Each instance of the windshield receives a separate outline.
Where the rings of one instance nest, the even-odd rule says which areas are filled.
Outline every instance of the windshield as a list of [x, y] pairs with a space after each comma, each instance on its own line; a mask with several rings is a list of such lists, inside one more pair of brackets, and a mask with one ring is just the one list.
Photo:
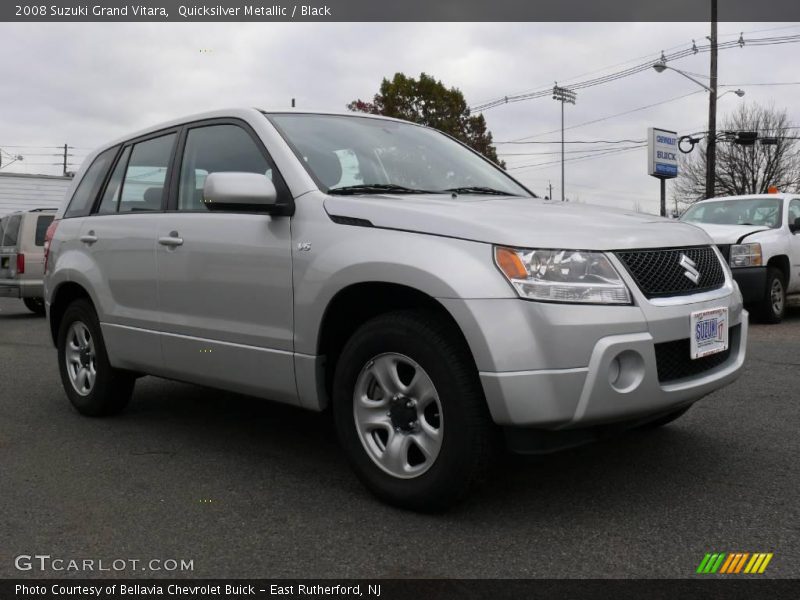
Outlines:
[[697, 203], [687, 210], [681, 218], [682, 221], [693, 223], [735, 225], [761, 226], [771, 228], [778, 228], [781, 224], [781, 200], [777, 198], [748, 199], [702, 202]]
[[328, 193], [405, 193], [426, 192], [470, 194], [489, 193], [518, 196], [532, 195], [499, 169], [450, 138], [434, 130], [411, 124], [389, 120], [352, 116], [301, 114], [272, 114], [268, 116], [303, 160], [307, 169]]

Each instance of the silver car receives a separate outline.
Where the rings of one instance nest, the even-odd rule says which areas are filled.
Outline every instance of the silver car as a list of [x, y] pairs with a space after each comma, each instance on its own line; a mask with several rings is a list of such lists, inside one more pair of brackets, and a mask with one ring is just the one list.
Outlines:
[[588, 441], [615, 430], [662, 425], [680, 416], [696, 401], [736, 379], [745, 359], [748, 317], [728, 267], [706, 233], [694, 226], [655, 217], [539, 199], [504, 171], [455, 140], [430, 128], [383, 117], [238, 109], [196, 115], [153, 127], [102, 147], [88, 158], [47, 238], [46, 304], [64, 390], [79, 412], [94, 416], [117, 413], [129, 402], [137, 376], [152, 375], [196, 383], [322, 411], [330, 407], [343, 448], [357, 475], [372, 492], [392, 504], [419, 510], [439, 510], [459, 500], [486, 474], [502, 441], [518, 452], [537, 452]]

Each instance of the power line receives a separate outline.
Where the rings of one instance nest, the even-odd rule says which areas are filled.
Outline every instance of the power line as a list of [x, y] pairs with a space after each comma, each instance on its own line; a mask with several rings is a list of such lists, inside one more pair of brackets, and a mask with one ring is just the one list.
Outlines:
[[[672, 102], [700, 93], [704, 93], [702, 89], [654, 103], [634, 108], [629, 110], [588, 121], [567, 127], [564, 129], [573, 129], [600, 122], [608, 120], [664, 104]], [[559, 132], [561, 130], [558, 129], [525, 136], [512, 141], [518, 142], [532, 138]]]
[[[563, 143], [570, 144], [601, 144], [638, 143], [646, 142], [646, 140], [620, 139], [622, 140], [567, 140]], [[540, 141], [503, 141], [499, 142], [495, 141], [492, 142], [493, 145], [508, 144], [517, 144], [521, 145], [532, 144], [560, 144], [561, 140], [545, 141]]]
[[[602, 158], [610, 155], [619, 154], [646, 147], [646, 143], [641, 145], [632, 146], [625, 148], [618, 148], [596, 152], [586, 156], [567, 159], [565, 162], [585, 161]], [[559, 160], [542, 163], [537, 163], [508, 167], [508, 170], [517, 170], [534, 168], [547, 166], [560, 163], [560, 160]]]
[[[576, 90], [604, 84], [642, 72], [651, 68], [653, 64], [651, 60], [617, 72], [590, 79], [569, 84], [569, 89]], [[800, 35], [793, 35], [789, 36], [782, 36], [733, 40], [716, 44], [718, 50], [728, 49], [745, 46], [761, 46], [800, 42]], [[484, 111], [502, 105], [546, 96], [551, 94], [551, 87], [527, 93], [502, 96], [469, 108], [474, 112]], [[698, 46], [693, 43], [692, 47], [668, 54], [662, 52], [661, 58], [664, 62], [678, 60], [694, 54], [709, 52], [712, 44], [705, 44]]]

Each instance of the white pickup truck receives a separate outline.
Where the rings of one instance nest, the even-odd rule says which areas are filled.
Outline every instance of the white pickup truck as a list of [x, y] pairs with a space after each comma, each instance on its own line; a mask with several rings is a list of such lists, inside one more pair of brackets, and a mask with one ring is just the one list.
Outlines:
[[762, 321], [775, 324], [782, 320], [788, 301], [800, 301], [800, 194], [764, 194], [715, 198], [697, 202], [682, 215], [681, 220], [702, 227], [712, 238], [730, 265], [735, 279], [741, 290], [745, 302]]

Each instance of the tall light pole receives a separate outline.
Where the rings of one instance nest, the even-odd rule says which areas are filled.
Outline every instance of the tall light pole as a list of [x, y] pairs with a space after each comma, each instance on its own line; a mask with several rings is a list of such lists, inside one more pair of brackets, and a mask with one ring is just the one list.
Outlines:
[[561, 191], [562, 201], [565, 201], [565, 175], [564, 154], [565, 150], [564, 145], [564, 106], [566, 103], [575, 104], [576, 98], [576, 92], [564, 87], [560, 87], [556, 84], [553, 89], [553, 99], [561, 102]]
[[[706, 148], [706, 198], [713, 198], [715, 194], [717, 151], [717, 101], [726, 94], [735, 94], [741, 98], [744, 94], [744, 89], [730, 90], [717, 95], [717, 65], [716, 52], [714, 52], [711, 61], [713, 78], [708, 85], [696, 79], [687, 73], [670, 66], [661, 60], [653, 65], [657, 73], [662, 73], [667, 69], [674, 71], [692, 81], [708, 92], [708, 132]], [[716, 36], [716, 21], [713, 26], [713, 32]]]
[[711, 198], [715, 196], [715, 174], [716, 152], [716, 119], [717, 97], [717, 56], [718, 52], [717, 41], [717, 0], [711, 0], [711, 22], [710, 49], [711, 53], [710, 60], [710, 74], [709, 107], [708, 128], [710, 133], [707, 144], [706, 183], [706, 198]]

